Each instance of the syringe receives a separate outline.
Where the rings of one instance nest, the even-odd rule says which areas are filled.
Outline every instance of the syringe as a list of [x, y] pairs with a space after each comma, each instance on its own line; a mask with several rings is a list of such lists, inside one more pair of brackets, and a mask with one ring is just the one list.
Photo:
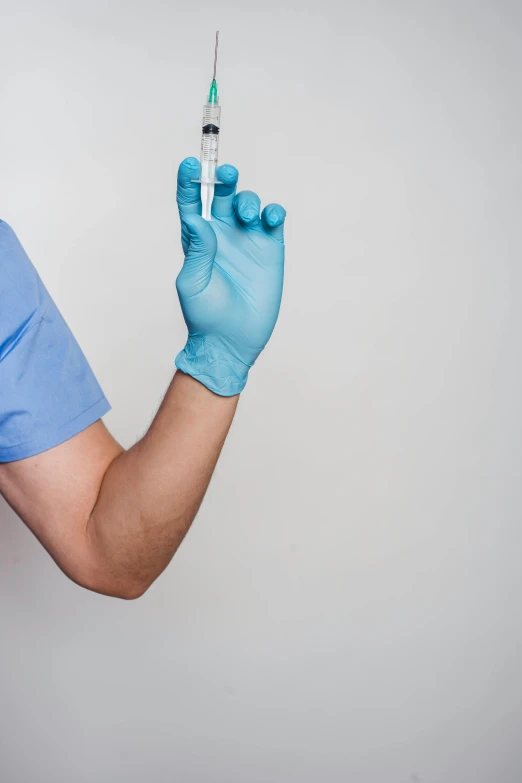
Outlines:
[[218, 87], [216, 79], [217, 56], [218, 52], [219, 32], [216, 33], [213, 78], [211, 83], [207, 102], [204, 107], [203, 115], [201, 149], [201, 172], [200, 176], [201, 188], [202, 215], [207, 221], [211, 220], [211, 210], [214, 193], [214, 188], [217, 183], [215, 176], [218, 159], [218, 148], [220, 124], [220, 113], [221, 109], [218, 103]]

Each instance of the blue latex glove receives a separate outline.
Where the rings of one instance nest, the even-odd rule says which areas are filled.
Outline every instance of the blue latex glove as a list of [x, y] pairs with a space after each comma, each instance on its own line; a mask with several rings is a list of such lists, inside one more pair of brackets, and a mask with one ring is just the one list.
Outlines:
[[276, 203], [266, 206], [260, 216], [260, 199], [254, 192], [246, 191], [236, 194], [238, 173], [234, 166], [226, 165], [217, 168], [217, 178], [222, 184], [216, 186], [212, 210], [213, 220], [207, 223], [201, 216], [200, 185], [192, 180], [199, 179], [200, 165], [196, 158], [188, 158], [181, 163], [178, 173], [177, 200], [180, 214], [185, 261], [176, 283], [181, 306], [188, 330], [188, 339], [185, 348], [176, 356], [176, 366], [219, 395], [230, 396], [240, 393], [246, 384], [249, 369], [270, 338], [277, 319], [282, 295], [284, 260], [283, 227], [286, 211]]

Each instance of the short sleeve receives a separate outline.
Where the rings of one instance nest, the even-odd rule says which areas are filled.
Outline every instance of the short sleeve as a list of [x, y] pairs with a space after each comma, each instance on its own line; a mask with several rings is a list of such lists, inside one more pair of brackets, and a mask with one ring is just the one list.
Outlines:
[[0, 220], [0, 462], [9, 462], [38, 454], [69, 439], [102, 417], [110, 407], [81, 349], [43, 284], [12, 229], [4, 222]]

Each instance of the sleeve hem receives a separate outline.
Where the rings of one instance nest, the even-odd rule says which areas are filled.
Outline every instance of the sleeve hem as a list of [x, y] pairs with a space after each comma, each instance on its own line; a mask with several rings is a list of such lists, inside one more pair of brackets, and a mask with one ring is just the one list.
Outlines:
[[78, 434], [99, 419], [109, 411], [111, 407], [107, 399], [104, 396], [87, 409], [52, 432], [46, 432], [41, 436], [25, 443], [6, 447], [0, 447], [0, 463], [16, 461], [44, 452], [68, 440]]

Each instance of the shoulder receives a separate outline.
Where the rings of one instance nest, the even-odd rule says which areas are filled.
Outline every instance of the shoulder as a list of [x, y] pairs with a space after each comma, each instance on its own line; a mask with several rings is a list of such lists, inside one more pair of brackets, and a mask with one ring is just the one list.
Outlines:
[[14, 230], [5, 222], [0, 220], [0, 357], [7, 344], [11, 343], [13, 335], [19, 334], [23, 329], [39, 319], [45, 311], [48, 304], [48, 295], [34, 267], [23, 248]]
[[25, 266], [32, 266], [14, 230], [4, 221], [0, 220], [0, 263], [2, 267], [2, 278], [4, 276], [9, 267], [18, 265]]
[[10, 225], [0, 219], [0, 297], [6, 288], [13, 288], [17, 289], [20, 285], [29, 284], [34, 284], [38, 277], [37, 273], [26, 253], [17, 235]]
[[9, 225], [0, 220], [0, 463], [23, 459], [51, 448], [74, 436], [105, 414], [109, 406], [77, 342], [47, 291], [16, 235]]
[[0, 241], [8, 240], [10, 238], [16, 236], [13, 230], [10, 225], [1, 219], [0, 220]]

